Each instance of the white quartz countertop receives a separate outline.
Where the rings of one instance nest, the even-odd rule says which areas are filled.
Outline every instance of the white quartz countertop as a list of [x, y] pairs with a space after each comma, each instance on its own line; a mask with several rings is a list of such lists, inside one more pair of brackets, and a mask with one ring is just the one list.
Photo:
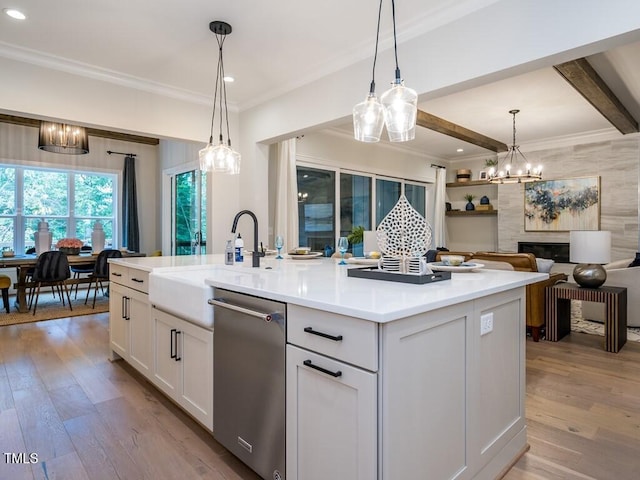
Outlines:
[[470, 272], [452, 273], [451, 280], [421, 285], [347, 277], [347, 269], [358, 266], [341, 266], [333, 259], [293, 260], [276, 260], [272, 257], [261, 258], [261, 268], [251, 268], [251, 257], [245, 258], [245, 262], [231, 266], [223, 265], [223, 255], [205, 255], [201, 256], [121, 258], [111, 262], [149, 271], [154, 275], [164, 276], [193, 283], [228, 289], [238, 292], [365, 319], [382, 323], [429, 311], [529, 284], [547, 278], [548, 274], [481, 269]]

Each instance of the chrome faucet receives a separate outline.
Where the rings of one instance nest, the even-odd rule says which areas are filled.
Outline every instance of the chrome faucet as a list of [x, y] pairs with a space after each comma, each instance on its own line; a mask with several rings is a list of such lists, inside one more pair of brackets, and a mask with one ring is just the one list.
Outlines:
[[246, 214], [253, 218], [254, 226], [254, 245], [252, 257], [252, 267], [260, 267], [260, 257], [264, 255], [264, 253], [258, 249], [258, 222], [257, 218], [255, 214], [249, 210], [242, 210], [236, 214], [235, 218], [234, 218], [231, 232], [235, 234], [236, 233], [237, 225], [239, 219], [242, 215]]

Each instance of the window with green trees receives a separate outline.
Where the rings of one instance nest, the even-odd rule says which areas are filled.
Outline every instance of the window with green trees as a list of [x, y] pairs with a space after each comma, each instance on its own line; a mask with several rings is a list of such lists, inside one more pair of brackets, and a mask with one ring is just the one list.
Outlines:
[[53, 233], [53, 243], [62, 238], [69, 237], [79, 238], [87, 245], [91, 246], [91, 234], [94, 224], [98, 219], [102, 222], [105, 233], [107, 246], [115, 246], [114, 233], [116, 227], [115, 210], [117, 179], [116, 174], [29, 168], [14, 166], [0, 166], [0, 248], [13, 248], [16, 252], [21, 253], [34, 246], [34, 234], [37, 230], [38, 222], [44, 219]]

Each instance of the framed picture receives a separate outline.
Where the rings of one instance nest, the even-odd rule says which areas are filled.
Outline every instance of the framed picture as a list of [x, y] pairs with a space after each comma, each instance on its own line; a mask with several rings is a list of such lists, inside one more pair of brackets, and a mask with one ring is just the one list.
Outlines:
[[600, 176], [570, 179], [537, 181], [525, 184], [524, 193], [524, 231], [560, 231], [583, 230], [600, 230]]
[[486, 171], [480, 171], [478, 176], [478, 180], [488, 180], [488, 172]]

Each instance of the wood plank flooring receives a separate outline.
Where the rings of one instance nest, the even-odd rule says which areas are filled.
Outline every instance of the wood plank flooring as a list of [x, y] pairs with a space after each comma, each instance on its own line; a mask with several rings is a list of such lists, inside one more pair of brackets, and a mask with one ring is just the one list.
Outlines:
[[[235, 480], [256, 480], [257, 476], [213, 439], [210, 434], [168, 400], [124, 361], [108, 362], [108, 314], [101, 314], [10, 326], [0, 328], [0, 460], [0, 480], [17, 479], [157, 480], [192, 479]], [[37, 453], [37, 463], [29, 463], [27, 458], [6, 456], [4, 452], [18, 454]]]
[[[222, 447], [203, 429], [168, 400], [125, 362], [108, 362], [108, 313], [5, 327], [0, 330], [0, 479], [96, 479], [100, 480], [177, 479], [254, 480], [259, 478]], [[557, 343], [527, 341], [527, 420], [530, 449], [505, 476], [506, 480], [578, 479], [585, 480], [630, 480], [640, 478], [640, 344], [628, 342], [618, 355], [602, 350], [602, 337], [574, 333]], [[27, 463], [28, 457], [7, 457], [5, 453], [38, 453], [38, 463]], [[432, 480], [427, 473], [415, 477]]]

